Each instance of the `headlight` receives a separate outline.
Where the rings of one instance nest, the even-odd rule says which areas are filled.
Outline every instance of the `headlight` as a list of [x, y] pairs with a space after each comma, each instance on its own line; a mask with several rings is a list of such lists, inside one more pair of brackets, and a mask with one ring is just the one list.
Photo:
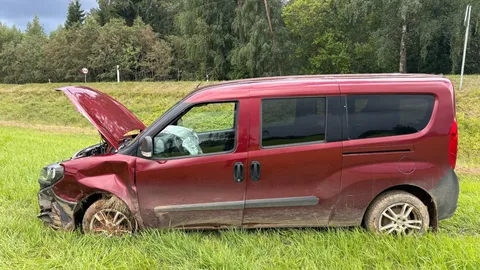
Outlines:
[[42, 169], [40, 173], [39, 182], [41, 186], [49, 186], [57, 182], [64, 177], [64, 167], [59, 164], [53, 164], [42, 168]]

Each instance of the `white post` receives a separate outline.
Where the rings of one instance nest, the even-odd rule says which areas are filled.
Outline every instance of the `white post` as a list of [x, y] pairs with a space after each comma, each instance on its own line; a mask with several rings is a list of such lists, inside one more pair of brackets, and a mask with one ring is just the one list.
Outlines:
[[87, 74], [85, 72], [84, 76], [85, 80], [84, 78], [85, 84], [87, 81]]
[[463, 83], [464, 68], [465, 64], [466, 54], [468, 40], [469, 30], [470, 21], [471, 9], [471, 5], [467, 5], [464, 21], [464, 25], [466, 26], [465, 39], [464, 47], [462, 65], [461, 70], [460, 87], [458, 88], [462, 89]]
[[117, 67], [117, 83], [121, 82], [120, 81], [120, 76], [119, 65], [115, 66]]
[[206, 81], [209, 82], [209, 76], [210, 75], [206, 74]]

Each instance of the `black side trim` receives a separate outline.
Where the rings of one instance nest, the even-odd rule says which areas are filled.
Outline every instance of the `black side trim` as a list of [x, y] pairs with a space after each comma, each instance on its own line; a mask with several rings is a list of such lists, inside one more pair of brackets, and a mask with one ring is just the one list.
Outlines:
[[342, 141], [342, 106], [341, 102], [342, 96], [328, 96], [327, 99], [327, 121], [326, 142], [333, 142]]
[[433, 189], [431, 193], [435, 201], [437, 207], [438, 219], [440, 220], [450, 218], [454, 213], [457, 207], [458, 200], [459, 194], [459, 185], [458, 178], [455, 173], [453, 169], [451, 169], [437, 184]]
[[244, 201], [231, 201], [227, 202], [204, 203], [194, 204], [171, 205], [167, 206], [158, 206], [154, 208], [155, 213], [160, 213], [174, 211], [197, 211], [220, 210], [236, 210], [244, 208]]
[[365, 151], [351, 152], [343, 153], [343, 155], [351, 155], [364, 154], [381, 153], [387, 153], [404, 152], [411, 152], [411, 150], [409, 149], [400, 149], [396, 150], [381, 150]]
[[303, 206], [311, 206], [319, 204], [319, 199], [314, 196], [307, 196], [305, 197], [297, 197], [281, 198], [267, 199], [247, 200], [245, 203], [245, 209], [254, 208], [259, 208], [280, 207]]
[[313, 206], [319, 204], [319, 199], [314, 196], [307, 196], [303, 197], [274, 198], [270, 199], [261, 199], [241, 201], [218, 202], [212, 203], [186, 204], [178, 205], [158, 206], [153, 209], [157, 213], [185, 211], [197, 211], [220, 210], [235, 210], [257, 208], [283, 207], [302, 206]]
[[345, 96], [341, 96], [341, 114], [342, 122], [341, 120], [342, 128], [342, 140], [345, 141], [349, 140], [348, 120], [347, 114], [348, 116], [347, 101], [347, 97]]

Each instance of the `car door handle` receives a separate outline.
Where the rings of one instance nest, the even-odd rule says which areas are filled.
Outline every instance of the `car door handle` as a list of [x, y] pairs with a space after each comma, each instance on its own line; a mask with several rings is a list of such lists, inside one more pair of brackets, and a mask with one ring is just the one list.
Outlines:
[[252, 161], [251, 165], [250, 166], [250, 172], [251, 180], [254, 181], [259, 181], [260, 179], [260, 163], [257, 161]]
[[234, 181], [238, 183], [243, 182], [244, 178], [244, 167], [243, 163], [239, 162], [236, 162], [234, 166]]

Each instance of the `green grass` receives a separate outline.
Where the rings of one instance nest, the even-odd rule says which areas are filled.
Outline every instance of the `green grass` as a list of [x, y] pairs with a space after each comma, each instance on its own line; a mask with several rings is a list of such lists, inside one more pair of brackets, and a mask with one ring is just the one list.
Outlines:
[[[456, 90], [456, 114], [459, 126], [459, 164], [463, 167], [480, 167], [480, 85], [480, 78], [479, 74], [474, 76], [466, 76], [462, 90]], [[455, 76], [451, 78], [457, 88], [458, 86], [459, 76]]]
[[[26, 85], [0, 85], [0, 121], [11, 121], [23, 123], [34, 124], [85, 127], [91, 127], [90, 123], [77, 113], [68, 99], [63, 93], [54, 91], [54, 89], [66, 85], [56, 84], [30, 84]], [[200, 82], [175, 82], [153, 83], [133, 83], [128, 82], [119, 84], [113, 83], [94, 83], [85, 85], [102, 91], [110, 95], [119, 101], [137, 115], [145, 124], [149, 125], [169, 108], [194, 89]]]
[[69, 132], [42, 131], [26, 128], [0, 127], [0, 257], [0, 269], [38, 268], [93, 269], [99, 268], [138, 269], [164, 268], [175, 269], [261, 269], [351, 269], [374, 268], [426, 268], [430, 269], [465, 268], [474, 269], [480, 267], [480, 255], [478, 247], [480, 243], [480, 176], [461, 175], [461, 192], [458, 210], [453, 218], [440, 223], [440, 231], [419, 237], [400, 237], [378, 236], [359, 229], [306, 229], [205, 231], [147, 230], [133, 237], [117, 238], [108, 238], [83, 235], [78, 232], [69, 233], [48, 229], [36, 217], [38, 210], [36, 194], [38, 187], [36, 180], [41, 166], [70, 157], [79, 148], [95, 143], [98, 136], [86, 134], [77, 135]]
[[[374, 235], [359, 229], [307, 229], [199, 231], [147, 230], [132, 237], [108, 238], [57, 231], [47, 228], [37, 219], [38, 205], [36, 194], [38, 187], [36, 180], [41, 166], [67, 158], [79, 149], [97, 142], [99, 138], [89, 123], [78, 114], [63, 94], [51, 90], [61, 85], [47, 84], [15, 86], [0, 84], [0, 269], [94, 269], [101, 268], [134, 269], [340, 269], [398, 268], [403, 269], [480, 269], [480, 174], [459, 174], [461, 190], [457, 212], [453, 218], [440, 222], [439, 232], [417, 237], [395, 237]], [[123, 103], [148, 124], [195, 87], [198, 83], [99, 83], [90, 85], [111, 95]], [[471, 169], [479, 169], [480, 153], [480, 106], [480, 76], [466, 76], [463, 89], [457, 91], [457, 113], [460, 129], [460, 142], [459, 165]], [[458, 77], [452, 77], [453, 82], [458, 86]]]

